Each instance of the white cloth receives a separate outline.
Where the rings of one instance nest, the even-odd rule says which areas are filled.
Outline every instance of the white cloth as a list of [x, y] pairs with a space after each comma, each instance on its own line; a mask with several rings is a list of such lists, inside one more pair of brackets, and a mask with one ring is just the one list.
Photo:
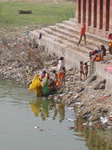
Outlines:
[[65, 61], [63, 60], [59, 60], [57, 67], [57, 71], [60, 72], [61, 72], [63, 67], [65, 67]]

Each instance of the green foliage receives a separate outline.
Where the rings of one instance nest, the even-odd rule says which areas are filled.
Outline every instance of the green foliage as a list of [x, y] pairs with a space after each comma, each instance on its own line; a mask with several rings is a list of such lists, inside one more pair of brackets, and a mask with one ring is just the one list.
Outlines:
[[[36, 3], [30, 2], [32, 3], [26, 2], [0, 2], [0, 27], [5, 28], [11, 28], [19, 26], [24, 26], [28, 25], [41, 24], [44, 26], [51, 25], [53, 25], [58, 22], [62, 22], [63, 20], [67, 20], [74, 17], [75, 7], [75, 3], [73, 6], [73, 3], [67, 3], [63, 4], [63, 3], [58, 4], [54, 3]], [[32, 14], [18, 14], [17, 10], [32, 10]]]

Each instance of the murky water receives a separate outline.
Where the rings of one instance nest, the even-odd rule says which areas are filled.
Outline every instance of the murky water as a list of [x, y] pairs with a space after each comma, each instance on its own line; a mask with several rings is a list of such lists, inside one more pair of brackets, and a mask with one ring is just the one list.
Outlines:
[[[36, 98], [34, 93], [29, 92], [27, 88], [20, 87], [10, 81], [4, 80], [0, 80], [0, 150], [32, 150], [36, 149], [41, 150], [69, 150], [67, 149], [74, 150], [100, 150], [101, 147], [104, 150], [111, 150], [111, 138], [107, 140], [106, 136], [102, 141], [98, 136], [96, 130], [86, 129], [80, 125], [80, 120], [75, 120], [74, 116], [74, 113], [61, 103], [55, 104], [52, 100], [48, 100], [44, 98]], [[74, 125], [74, 120], [76, 121]]]

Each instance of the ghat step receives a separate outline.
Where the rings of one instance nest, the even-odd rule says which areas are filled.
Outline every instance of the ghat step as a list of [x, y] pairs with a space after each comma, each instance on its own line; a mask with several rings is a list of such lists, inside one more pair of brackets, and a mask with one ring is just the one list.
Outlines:
[[[90, 51], [98, 48], [98, 45], [105, 44], [103, 45], [107, 45], [107, 41], [106, 40], [94, 35], [94, 36], [91, 34], [87, 32], [86, 34], [87, 36], [87, 45], [81, 44], [81, 45], [77, 47], [77, 45], [79, 38], [80, 35], [75, 26], [75, 19], [72, 19], [71, 17], [71, 19], [67, 21], [63, 21], [62, 23], [56, 23], [56, 25], [54, 26], [50, 26], [46, 28], [42, 28], [42, 29], [37, 31], [39, 35], [40, 31], [43, 35], [43, 37], [45, 36], [55, 40], [56, 41], [60, 43], [58, 44], [62, 43], [66, 45], [64, 46], [70, 46], [70, 47], [75, 49], [75, 50], [77, 49], [79, 51], [83, 51], [83, 52], [88, 54]], [[83, 43], [83, 42], [84, 41], [80, 42]]]
[[[77, 43], [79, 39], [80, 35], [80, 34], [75, 25], [75, 19], [72, 19], [71, 17], [71, 19], [67, 21], [63, 21], [62, 23], [58, 23], [54, 26], [50, 26], [45, 28], [43, 28], [40, 30], [31, 31], [30, 34], [31, 39], [35, 39], [37, 43], [38, 43], [42, 46], [46, 46], [45, 47], [46, 52], [50, 53], [54, 53], [58, 56], [64, 56], [66, 61], [67, 65], [77, 68], [79, 68], [79, 61], [86, 61], [89, 59], [88, 55], [90, 51], [98, 48], [101, 44], [105, 45], [105, 47], [108, 47], [108, 40], [86, 32], [87, 40], [87, 45], [82, 44], [84, 41], [81, 42], [80, 46], [77, 46]], [[97, 63], [99, 64], [95, 63], [94, 70], [98, 75], [106, 79], [107, 80], [108, 88], [112, 86], [112, 81], [111, 74], [110, 74], [107, 72], [105, 72], [104, 67], [107, 65], [105, 64]], [[39, 34], [42, 33], [42, 39], [39, 39]], [[110, 65], [109, 63], [108, 65]]]

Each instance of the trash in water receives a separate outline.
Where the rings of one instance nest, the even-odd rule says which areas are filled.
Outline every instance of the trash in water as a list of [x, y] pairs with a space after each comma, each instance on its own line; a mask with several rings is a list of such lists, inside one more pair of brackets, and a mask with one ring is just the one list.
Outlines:
[[67, 109], [71, 110], [74, 110], [74, 107], [70, 107]]
[[73, 121], [75, 120], [73, 119], [68, 118], [67, 120], [68, 122]]

